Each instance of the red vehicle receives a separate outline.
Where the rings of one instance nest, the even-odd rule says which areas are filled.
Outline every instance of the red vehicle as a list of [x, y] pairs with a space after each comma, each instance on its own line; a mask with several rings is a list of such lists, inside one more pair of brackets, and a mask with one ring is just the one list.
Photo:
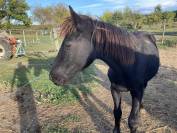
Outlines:
[[13, 36], [11, 36], [5, 32], [1, 32], [3, 33], [0, 33], [0, 59], [7, 59], [11, 58], [15, 55], [16, 51], [16, 47], [17, 41], [15, 37]]

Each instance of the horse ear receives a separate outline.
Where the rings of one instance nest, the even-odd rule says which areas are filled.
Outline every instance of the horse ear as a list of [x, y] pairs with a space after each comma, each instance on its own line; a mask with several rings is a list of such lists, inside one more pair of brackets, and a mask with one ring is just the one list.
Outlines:
[[81, 19], [79, 15], [75, 12], [71, 6], [69, 6], [70, 13], [73, 21], [76, 27], [78, 27], [78, 25], [81, 21]]

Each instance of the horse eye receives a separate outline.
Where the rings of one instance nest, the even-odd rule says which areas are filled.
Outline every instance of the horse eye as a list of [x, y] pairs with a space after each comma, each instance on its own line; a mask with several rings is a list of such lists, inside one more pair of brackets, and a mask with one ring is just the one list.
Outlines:
[[69, 47], [72, 45], [68, 44], [64, 46]]

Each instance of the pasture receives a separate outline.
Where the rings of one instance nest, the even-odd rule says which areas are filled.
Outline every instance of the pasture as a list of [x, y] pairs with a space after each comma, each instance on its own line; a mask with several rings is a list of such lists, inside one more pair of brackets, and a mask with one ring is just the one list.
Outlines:
[[[20, 130], [32, 132], [36, 128], [41, 128], [42, 132], [47, 133], [68, 133], [72, 132], [77, 133], [87, 133], [94, 132], [109, 133], [113, 130], [114, 121], [112, 113], [113, 103], [109, 87], [110, 85], [109, 81], [106, 75], [108, 69], [107, 65], [100, 61], [97, 61], [83, 72], [78, 74], [72, 81], [72, 84], [62, 87], [55, 86], [49, 79], [48, 76], [52, 63], [57, 53], [55, 46], [49, 36], [43, 36], [41, 43], [33, 44], [28, 44], [26, 47], [27, 55], [24, 57], [20, 57], [0, 62], [0, 122], [0, 131], [3, 133], [19, 132]], [[149, 84], [145, 92], [144, 101], [144, 108], [141, 113], [143, 123], [140, 127], [140, 131], [144, 132], [145, 131], [149, 133], [173, 133], [177, 132], [177, 103], [176, 105], [177, 97], [177, 50], [176, 46], [170, 47], [159, 45], [159, 49], [161, 62], [161, 66], [158, 73]], [[125, 93], [123, 96], [122, 108], [124, 112], [121, 123], [121, 128], [123, 133], [129, 132], [127, 124], [128, 114], [130, 112], [131, 102], [129, 95]], [[177, 44], [177, 26], [171, 29], [167, 29], [167, 39]], [[156, 29], [152, 27], [150, 31], [155, 33], [157, 39], [161, 37], [162, 31]], [[148, 31], [146, 28], [144, 30]]]
[[156, 36], [157, 42], [157, 43], [159, 46], [159, 47], [163, 48], [161, 47], [171, 46], [175, 46], [177, 41], [177, 31], [176, 33], [177, 29], [177, 22], [173, 22], [172, 24], [167, 27], [165, 34], [164, 44], [161, 44], [162, 34], [163, 34], [163, 30], [161, 26], [162, 25], [152, 25], [151, 27], [145, 26], [143, 27], [143, 31], [151, 32]]

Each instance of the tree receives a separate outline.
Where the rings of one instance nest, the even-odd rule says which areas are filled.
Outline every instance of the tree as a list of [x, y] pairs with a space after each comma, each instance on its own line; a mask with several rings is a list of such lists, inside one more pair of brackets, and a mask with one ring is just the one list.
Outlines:
[[105, 11], [101, 17], [101, 21], [102, 20], [109, 23], [113, 24], [117, 26], [121, 26], [125, 27], [129, 29], [137, 29], [141, 28], [141, 27], [143, 23], [143, 15], [142, 15], [139, 13], [131, 10], [131, 9], [127, 7], [122, 11], [124, 12], [117, 10], [113, 12], [107, 11]]
[[69, 12], [66, 6], [62, 4], [59, 4], [55, 6], [50, 7], [52, 6], [44, 7], [36, 7], [33, 11], [33, 17], [34, 21], [36, 21], [41, 24], [44, 25], [50, 24], [51, 25], [57, 25], [62, 23], [67, 16], [69, 16]]
[[62, 21], [64, 21], [66, 17], [68, 17], [70, 13], [69, 12], [65, 5], [61, 4], [56, 5], [53, 9], [53, 13], [52, 11], [54, 22], [56, 24], [60, 24], [64, 22]]
[[167, 23], [174, 21], [175, 17], [176, 14], [173, 12], [166, 12], [168, 11], [162, 13], [162, 20], [166, 20]]
[[13, 22], [14, 20], [20, 22], [18, 23], [22, 23], [27, 26], [31, 24], [31, 21], [29, 17], [28, 16], [27, 11], [29, 10], [29, 6], [27, 4], [25, 0], [0, 0], [0, 11], [3, 12], [3, 15], [0, 16], [1, 18], [6, 17], [7, 22], [10, 26], [12, 24], [12, 20]]
[[121, 25], [121, 24], [123, 20], [123, 13], [120, 11], [118, 10], [114, 12], [112, 16], [112, 20], [113, 24], [117, 26]]
[[172, 12], [176, 14], [175, 17], [175, 21], [177, 21], [177, 9], [176, 11]]
[[128, 7], [126, 7], [123, 11], [123, 20], [124, 20], [122, 24], [122, 25], [129, 29], [132, 29], [133, 27], [133, 23], [132, 18], [133, 14], [132, 10]]
[[132, 16], [133, 26], [134, 29], [140, 29], [142, 27], [143, 23], [143, 15], [141, 15], [141, 14], [137, 12], [133, 12]]
[[161, 5], [157, 5], [154, 9], [154, 12], [157, 13], [161, 13], [162, 12]]
[[150, 26], [154, 24], [154, 18], [153, 14], [148, 14], [147, 16], [146, 14], [143, 20], [143, 22], [145, 25], [149, 25]]
[[114, 23], [112, 21], [113, 13], [109, 11], [105, 11], [101, 17], [99, 18], [102, 20], [108, 23]]
[[156, 23], [160, 23], [162, 20], [162, 12], [161, 5], [157, 5], [154, 9], [154, 13], [152, 14], [154, 19], [155, 24]]
[[163, 25], [163, 30], [162, 41], [162, 45], [164, 42], [165, 35], [166, 29], [166, 24], [170, 22], [174, 21], [175, 16], [176, 14], [172, 12], [164, 12], [162, 13], [162, 17], [163, 23], [162, 21]]
[[164, 27], [164, 20], [166, 21], [165, 23], [169, 25], [174, 21], [175, 21], [175, 16], [176, 18], [177, 11], [169, 11], [163, 12], [161, 6], [159, 5], [157, 5], [152, 13], [148, 14], [145, 15], [140, 13], [136, 11], [131, 10], [129, 7], [124, 8], [124, 10], [122, 11], [117, 10], [113, 12], [107, 11], [106, 10], [100, 18], [104, 21], [113, 24], [117, 26], [121, 26], [131, 30], [133, 29], [134, 30], [142, 28], [144, 25], [148, 25], [150, 26], [156, 24], [155, 26], [159, 26]]
[[51, 24], [52, 22], [51, 23], [52, 19], [52, 8], [48, 7], [42, 8], [44, 7], [36, 7], [33, 12], [33, 17], [35, 22], [36, 21], [42, 25], [47, 24]]
[[4, 18], [6, 14], [5, 9], [5, 7], [4, 0], [0, 0], [0, 20]]

